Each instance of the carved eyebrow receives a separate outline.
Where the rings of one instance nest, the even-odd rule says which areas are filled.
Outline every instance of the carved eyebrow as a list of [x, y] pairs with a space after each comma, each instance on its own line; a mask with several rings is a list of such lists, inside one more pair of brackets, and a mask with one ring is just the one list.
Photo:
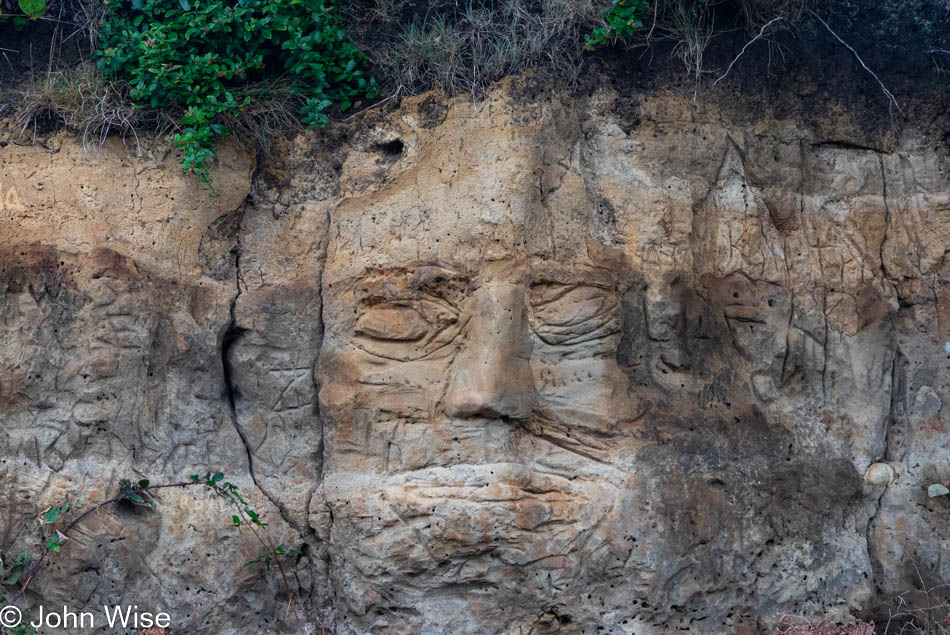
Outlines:
[[595, 287], [613, 291], [617, 288], [618, 283], [617, 276], [611, 272], [601, 269], [590, 269], [572, 270], [557, 268], [546, 268], [539, 271], [533, 272], [528, 282], [532, 286], [542, 284], [554, 284], [565, 285], [570, 287], [587, 286]]
[[582, 287], [592, 287], [613, 292], [617, 291], [617, 279], [610, 275], [606, 275], [602, 273], [585, 271], [580, 273], [574, 271], [561, 274], [546, 272], [542, 275], [536, 275], [529, 279], [528, 283], [532, 287], [544, 285], [556, 285], [563, 286], [564, 290], [556, 295], [559, 297], [570, 290]]
[[402, 280], [409, 282], [432, 279], [470, 279], [470, 275], [453, 267], [436, 263], [419, 263], [414, 265], [373, 268], [366, 269], [355, 278], [357, 287], [376, 284], [381, 281]]
[[467, 286], [471, 280], [469, 276], [456, 270], [437, 265], [425, 265], [416, 268], [412, 275], [410, 282], [411, 288], [415, 290], [422, 290], [439, 284], [452, 283], [463, 284]]
[[397, 301], [420, 297], [429, 297], [447, 302], [454, 308], [460, 296], [465, 294], [471, 279], [466, 275], [445, 267], [434, 265], [420, 265], [416, 267], [406, 267], [386, 269], [376, 269], [357, 279], [353, 287], [360, 303], [375, 299], [379, 301]]

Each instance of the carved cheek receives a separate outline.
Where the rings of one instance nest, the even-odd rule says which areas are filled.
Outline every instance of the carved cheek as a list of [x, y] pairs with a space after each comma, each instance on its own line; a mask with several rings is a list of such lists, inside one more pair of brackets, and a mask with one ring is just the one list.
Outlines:
[[546, 363], [540, 360], [532, 361], [539, 381], [539, 407], [554, 420], [572, 426], [602, 430], [607, 429], [618, 420], [620, 412], [631, 408], [625, 389], [626, 377], [612, 358], [588, 358], [584, 359], [562, 360], [557, 364]]

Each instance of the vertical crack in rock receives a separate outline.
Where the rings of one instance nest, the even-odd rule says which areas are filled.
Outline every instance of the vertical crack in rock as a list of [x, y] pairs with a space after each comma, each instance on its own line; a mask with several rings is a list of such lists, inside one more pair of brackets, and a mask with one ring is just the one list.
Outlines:
[[261, 489], [255, 476], [253, 465], [253, 455], [247, 439], [238, 422], [236, 403], [236, 391], [232, 377], [232, 369], [229, 359], [230, 349], [245, 331], [241, 327], [237, 326], [236, 313], [237, 302], [241, 295], [241, 281], [240, 258], [241, 253], [240, 234], [240, 229], [237, 235], [234, 249], [235, 259], [235, 271], [236, 295], [231, 299], [229, 322], [222, 341], [220, 353], [221, 357], [223, 376], [232, 423], [245, 448], [250, 476], [257, 487]]
[[320, 427], [319, 447], [316, 454], [320, 457], [319, 475], [321, 484], [323, 482], [327, 463], [326, 424], [320, 410], [319, 395], [321, 386], [317, 370], [325, 339], [327, 319], [325, 315], [326, 305], [324, 298], [323, 277], [329, 249], [331, 224], [332, 220], [330, 211], [326, 211], [326, 231], [319, 247], [318, 252], [324, 261], [324, 266], [318, 267], [316, 286], [319, 293], [320, 308], [318, 314], [320, 318], [317, 328], [319, 332], [319, 346], [311, 370], [311, 379], [314, 389], [313, 410]]
[[238, 325], [236, 315], [237, 304], [242, 292], [242, 278], [240, 265], [241, 247], [240, 231], [239, 229], [234, 249], [235, 257], [235, 271], [236, 293], [231, 301], [230, 310], [230, 319], [222, 341], [220, 353], [225, 387], [232, 423], [244, 447], [247, 458], [249, 475], [256, 487], [274, 506], [286, 524], [302, 535], [308, 532], [299, 523], [294, 521], [291, 515], [281, 501], [270, 493], [259, 481], [255, 472], [253, 452], [250, 444], [239, 422], [236, 401], [239, 392], [234, 383], [230, 356], [231, 348], [248, 330]]
[[[321, 387], [317, 369], [325, 341], [327, 319], [325, 313], [326, 309], [323, 281], [325, 266], [328, 256], [332, 217], [329, 209], [326, 213], [326, 231], [317, 253], [324, 259], [324, 265], [318, 268], [316, 285], [319, 293], [320, 310], [318, 314], [320, 318], [317, 327], [319, 331], [319, 346], [311, 371], [314, 390], [313, 407], [320, 430], [319, 446], [316, 453], [320, 458], [319, 474], [321, 487], [325, 477], [325, 471], [328, 464], [326, 439], [327, 431], [326, 421], [320, 410], [319, 395]], [[329, 582], [334, 566], [331, 549], [325, 548], [318, 552], [326, 567], [326, 594], [330, 607], [337, 605], [341, 601], [337, 596], [336, 585]], [[328, 542], [333, 530], [334, 514], [321, 489], [319, 495], [322, 503], [328, 513], [324, 536]], [[311, 490], [306, 507], [308, 513], [307, 532], [312, 537], [316, 537], [316, 529], [309, 523], [309, 514], [313, 506], [313, 490]]]
[[[880, 460], [886, 462], [893, 460], [895, 455], [890, 446], [894, 439], [892, 435], [892, 429], [898, 421], [901, 421], [905, 413], [904, 395], [905, 383], [904, 374], [906, 361], [899, 348], [895, 352], [892, 363], [888, 413], [884, 420], [884, 424], [882, 432], [883, 442], [883, 453]], [[887, 491], [887, 484], [874, 502], [874, 510], [868, 518], [865, 534], [868, 556], [871, 562], [872, 569], [876, 567], [871, 540], [874, 524], [881, 510], [883, 498]]]
[[822, 284], [822, 316], [824, 324], [824, 329], [822, 347], [822, 363], [821, 376], [822, 398], [822, 406], [826, 407], [828, 403], [827, 386], [827, 373], [829, 361], [828, 349], [829, 343], [829, 334], [830, 326], [828, 318], [828, 289]]
[[[904, 369], [902, 352], [898, 346], [892, 361], [888, 411], [883, 423], [882, 438], [882, 452], [881, 461], [887, 462], [895, 458], [891, 448], [893, 440], [892, 429], [897, 421], [904, 415], [903, 398], [904, 383], [903, 374]], [[884, 225], [878, 254], [883, 286], [890, 284], [885, 263], [885, 248], [889, 226], [890, 216], [885, 166], [882, 153], [876, 150], [881, 174], [882, 200], [884, 208]], [[881, 511], [883, 498], [887, 491], [887, 484], [874, 502], [874, 509], [868, 518], [865, 534], [867, 552], [873, 571], [876, 567], [872, 539], [875, 523]], [[896, 292], [896, 288], [891, 284], [892, 289]]]
[[884, 207], [884, 226], [879, 251], [880, 267], [883, 279], [883, 283], [888, 283], [889, 281], [886, 269], [884, 252], [889, 226], [890, 216], [887, 187], [886, 182], [886, 171], [883, 159], [883, 155], [879, 152], [878, 157], [881, 172], [882, 184], [882, 196]]
[[903, 375], [905, 359], [899, 347], [894, 354], [891, 371], [891, 382], [889, 394], [889, 404], [888, 415], [885, 419], [883, 433], [883, 461], [889, 461], [895, 458], [890, 446], [893, 439], [891, 435], [893, 425], [900, 418], [904, 416], [904, 403], [903, 392], [905, 383]]

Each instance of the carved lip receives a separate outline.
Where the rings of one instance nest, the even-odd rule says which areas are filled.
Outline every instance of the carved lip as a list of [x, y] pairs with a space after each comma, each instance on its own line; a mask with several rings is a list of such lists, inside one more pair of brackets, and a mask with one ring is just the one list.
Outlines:
[[568, 496], [575, 492], [576, 487], [568, 478], [538, 471], [522, 463], [463, 464], [446, 467], [427, 468], [392, 476], [386, 480], [386, 489], [394, 488], [406, 492], [411, 492], [427, 498], [462, 498], [475, 502], [501, 502], [522, 500], [526, 495], [541, 496], [551, 495]]
[[[485, 465], [461, 465], [445, 468], [430, 468], [391, 479], [380, 494], [402, 520], [425, 517], [428, 531], [453, 544], [471, 545], [489, 545], [506, 541], [511, 531], [551, 531], [558, 526], [571, 523], [582, 514], [581, 509], [590, 498], [566, 478], [542, 473], [518, 463], [497, 463]], [[443, 519], [432, 523], [433, 517]]]
[[724, 313], [727, 318], [745, 322], [764, 323], [759, 316], [759, 308], [753, 305], [741, 304], [731, 304], [725, 306]]

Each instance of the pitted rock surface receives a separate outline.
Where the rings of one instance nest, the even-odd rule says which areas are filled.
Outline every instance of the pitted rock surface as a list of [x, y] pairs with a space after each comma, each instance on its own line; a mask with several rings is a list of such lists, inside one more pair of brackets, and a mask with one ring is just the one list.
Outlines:
[[[621, 95], [606, 90], [585, 97], [556, 92], [525, 100], [512, 80], [478, 103], [449, 103], [433, 122], [430, 95], [325, 132], [297, 135], [259, 165], [234, 143], [219, 151], [215, 202], [161, 154], [136, 157], [116, 141], [93, 161], [69, 138], [57, 152], [11, 145], [0, 150], [0, 185], [6, 202], [0, 222], [0, 468], [3, 551], [36, 545], [39, 513], [69, 495], [79, 509], [109, 497], [119, 477], [171, 480], [219, 469], [248, 492], [277, 543], [303, 550], [287, 564], [308, 613], [334, 633], [757, 632], [772, 627], [783, 613], [847, 620], [871, 615], [914, 584], [913, 560], [937, 579], [949, 580], [946, 497], [928, 498], [928, 485], [950, 482], [950, 259], [950, 159], [940, 142], [907, 125], [882, 148], [851, 138], [847, 122], [821, 129], [768, 115], [736, 123], [715, 105], [664, 94], [639, 102], [635, 125]], [[78, 609], [124, 602], [171, 613], [175, 632], [238, 633], [294, 629], [278, 574], [242, 566], [260, 550], [252, 536], [228, 527], [230, 511], [198, 490], [167, 490], [155, 512], [119, 507], [95, 515], [37, 578], [23, 605], [66, 603]]]

